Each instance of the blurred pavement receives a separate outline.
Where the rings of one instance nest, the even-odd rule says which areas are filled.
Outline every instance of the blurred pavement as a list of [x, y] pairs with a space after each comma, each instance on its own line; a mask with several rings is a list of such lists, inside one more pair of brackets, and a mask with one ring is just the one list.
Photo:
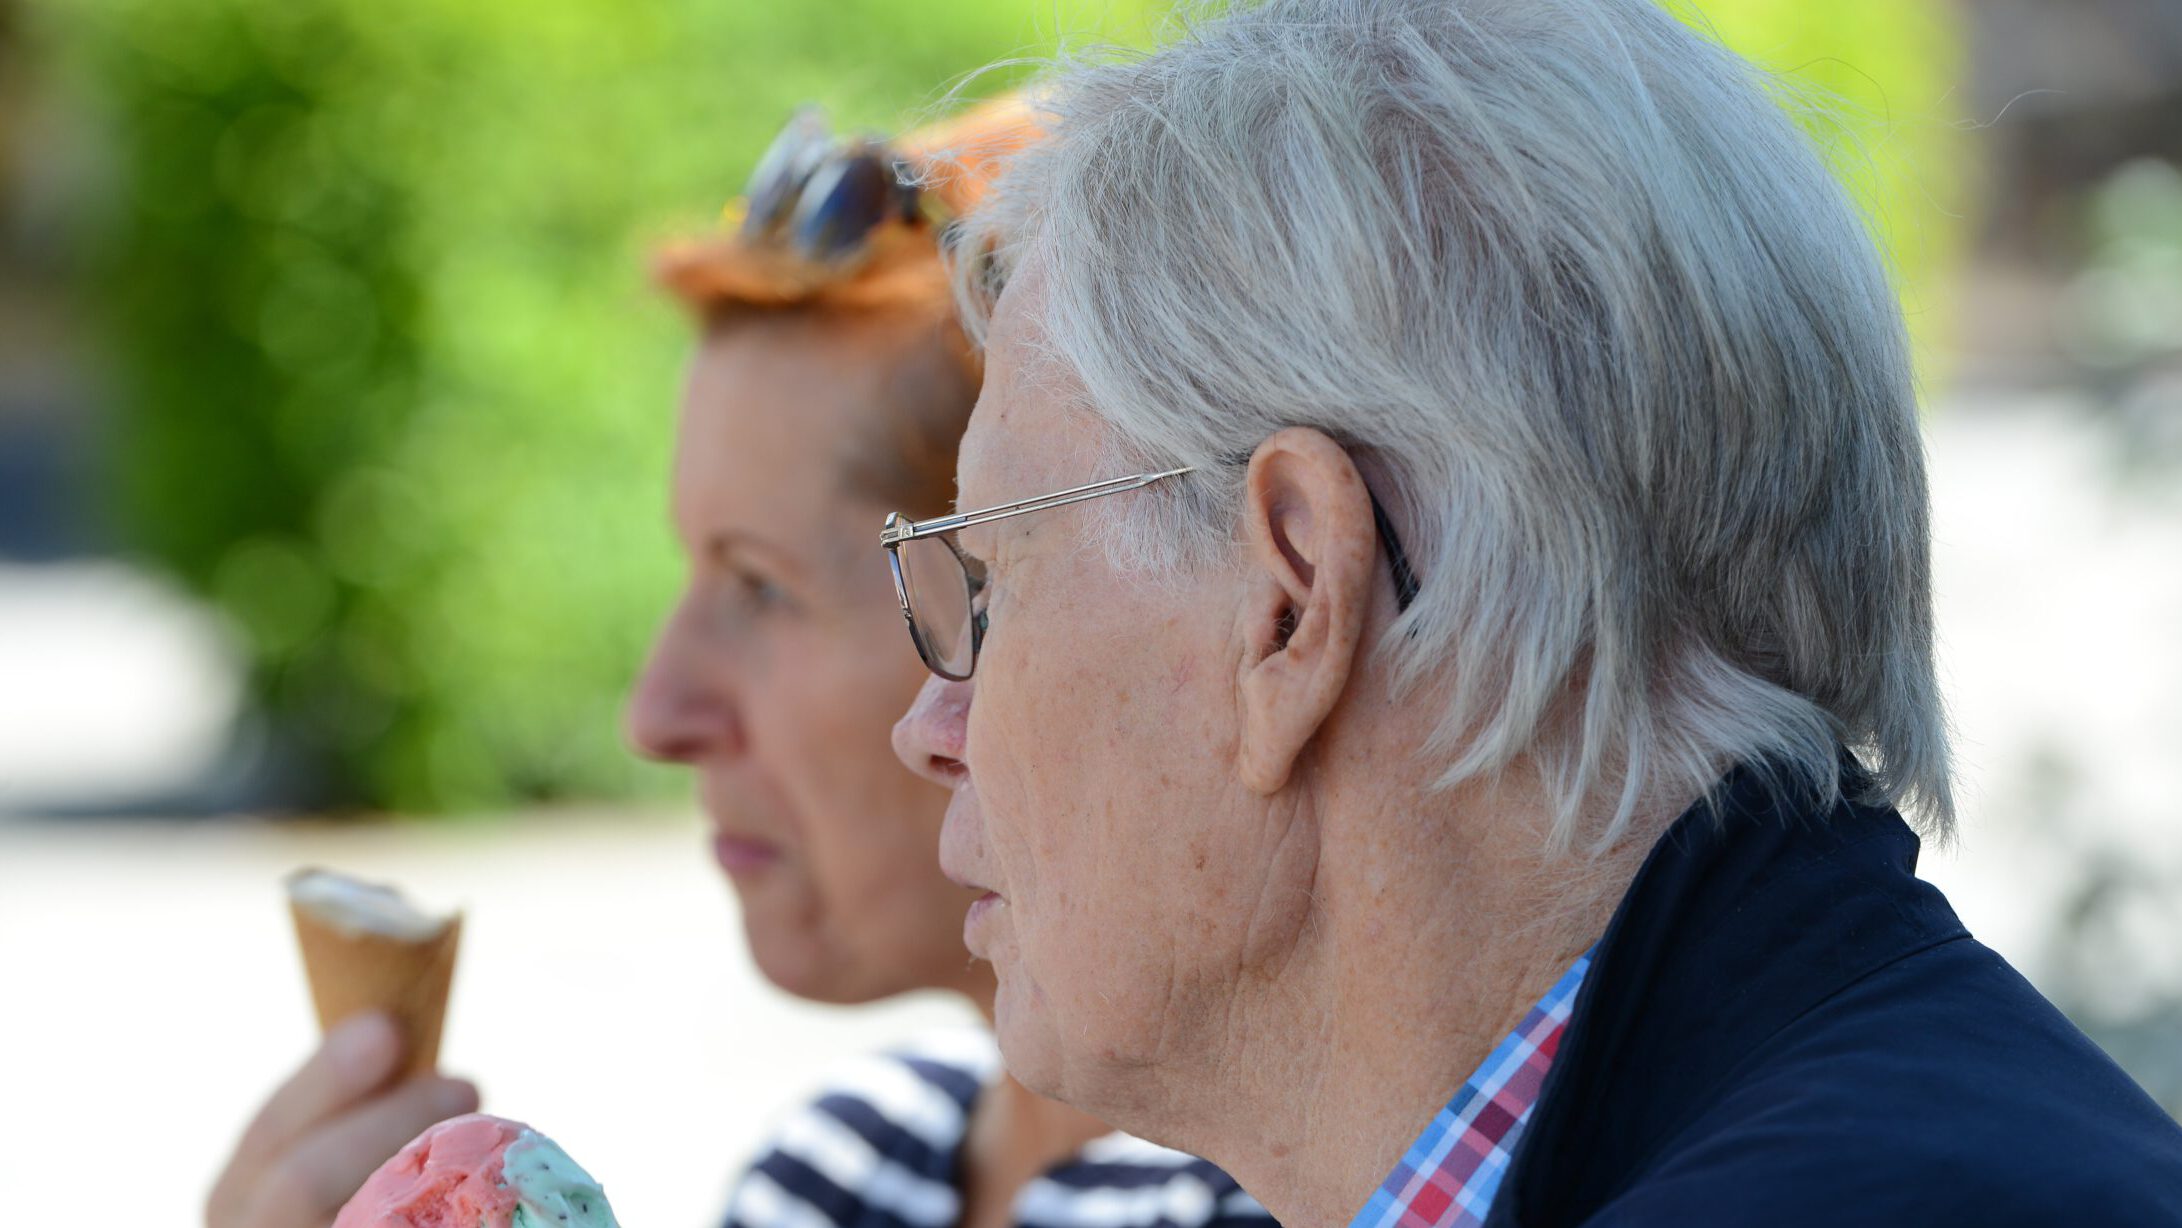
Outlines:
[[762, 984], [744, 953], [729, 890], [712, 864], [699, 821], [689, 815], [551, 812], [504, 821], [356, 826], [243, 823], [0, 823], [0, 971], [7, 1043], [0, 1047], [0, 1185], [8, 1190], [6, 1223], [77, 1228], [190, 1228], [226, 1151], [261, 1097], [310, 1051], [316, 1035], [278, 879], [296, 865], [321, 864], [402, 882], [424, 902], [467, 909], [442, 1066], [480, 1081], [488, 1111], [528, 1121], [555, 1137], [603, 1182], [628, 1228], [700, 1228], [720, 1222], [728, 1182], [775, 1112], [807, 1089], [829, 1061], [970, 1016], [938, 996], [857, 1011], [797, 1004]]

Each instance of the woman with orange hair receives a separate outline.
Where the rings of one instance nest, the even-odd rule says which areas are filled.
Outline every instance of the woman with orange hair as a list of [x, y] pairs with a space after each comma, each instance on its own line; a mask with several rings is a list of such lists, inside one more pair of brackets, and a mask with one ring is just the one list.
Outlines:
[[[900, 611], [885, 568], [869, 547], [875, 525], [897, 507], [933, 514], [952, 506], [955, 451], [980, 383], [978, 360], [955, 322], [941, 248], [946, 218], [971, 204], [994, 159], [1028, 133], [1019, 111], [1002, 104], [900, 146], [833, 138], [815, 112], [797, 116], [759, 165], [732, 232], [671, 247], [659, 258], [658, 279], [701, 323], [682, 408], [672, 484], [672, 520], [688, 561], [688, 585], [664, 624], [628, 708], [631, 739], [644, 755], [689, 766], [714, 829], [713, 852], [741, 899], [746, 940], [763, 975], [797, 997], [852, 1005], [928, 988], [960, 993], [990, 1017], [995, 986], [989, 966], [968, 961], [960, 932], [971, 894], [940, 875], [936, 846], [948, 793], [911, 775], [888, 751], [891, 726], [923, 682], [923, 665], [898, 647]], [[731, 1228], [918, 1225], [1252, 1226], [1271, 1223], [1231, 1178], [1205, 1162], [1117, 1134], [1097, 1120], [1028, 1092], [1004, 1073], [987, 1032], [930, 1037], [855, 1064], [788, 1119], [736, 1188], [727, 1216]], [[371, 1171], [426, 1125], [477, 1106], [467, 1083], [430, 1077], [391, 1087], [401, 1040], [383, 1018], [348, 1023], [264, 1107], [211, 1196], [209, 1228], [318, 1228]]]

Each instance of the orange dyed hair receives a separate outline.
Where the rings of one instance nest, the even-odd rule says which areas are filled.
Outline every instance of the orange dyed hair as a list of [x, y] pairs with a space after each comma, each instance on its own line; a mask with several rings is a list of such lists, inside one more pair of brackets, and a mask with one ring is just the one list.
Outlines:
[[[724, 225], [717, 234], [668, 243], [653, 257], [653, 278], [714, 334], [755, 313], [806, 313], [821, 319], [870, 313], [897, 314], [929, 329], [929, 343], [888, 359], [900, 370], [888, 384], [899, 392], [882, 439], [851, 440], [847, 479], [854, 489], [897, 504], [915, 516], [943, 512], [952, 501], [956, 453], [982, 379], [982, 359], [958, 325], [938, 232], [930, 222], [888, 221], [872, 234], [864, 256], [849, 269], [822, 269], [770, 245], [748, 243]], [[1029, 109], [1019, 100], [1007, 98], [980, 105], [953, 120], [924, 129], [894, 143], [945, 216], [959, 216], [977, 204], [1006, 154], [1036, 137]]]

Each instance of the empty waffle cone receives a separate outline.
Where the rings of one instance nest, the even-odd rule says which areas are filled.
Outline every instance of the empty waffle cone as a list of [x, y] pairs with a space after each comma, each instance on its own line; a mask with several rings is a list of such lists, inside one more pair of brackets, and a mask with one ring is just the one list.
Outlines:
[[460, 913], [438, 918], [418, 911], [392, 889], [320, 870], [304, 870], [288, 878], [290, 909], [321, 1029], [328, 1030], [361, 1011], [378, 1010], [391, 1016], [404, 1034], [408, 1076], [435, 1070], [461, 927]]

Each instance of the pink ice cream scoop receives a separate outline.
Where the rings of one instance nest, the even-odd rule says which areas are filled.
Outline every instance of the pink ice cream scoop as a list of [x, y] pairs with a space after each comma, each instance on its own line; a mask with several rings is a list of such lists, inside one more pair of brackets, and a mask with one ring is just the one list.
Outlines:
[[372, 1175], [339, 1213], [333, 1228], [619, 1228], [600, 1186], [552, 1141], [521, 1123], [475, 1113], [445, 1121], [427, 1130]]

